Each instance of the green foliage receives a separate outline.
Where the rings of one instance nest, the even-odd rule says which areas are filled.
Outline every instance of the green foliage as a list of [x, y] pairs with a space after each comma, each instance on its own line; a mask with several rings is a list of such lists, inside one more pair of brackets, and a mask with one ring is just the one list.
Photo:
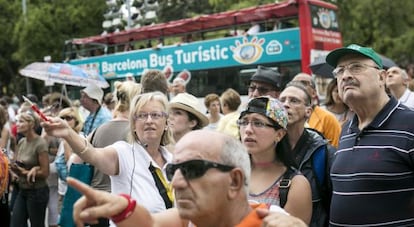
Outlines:
[[356, 43], [374, 48], [378, 52], [392, 59], [398, 64], [404, 66], [414, 61], [414, 57], [411, 51], [414, 46], [414, 32], [412, 29], [414, 22], [414, 17], [412, 13], [414, 10], [414, 1], [408, 0], [388, 1], [390, 0], [339, 0], [338, 4], [340, 11], [339, 17], [344, 45], [352, 43]]
[[269, 3], [273, 3], [276, 1], [274, 0], [209, 0], [209, 3], [214, 7], [215, 11], [216, 12], [220, 12], [228, 10], [235, 10], [253, 6], [255, 6]]
[[103, 19], [103, 13], [106, 7], [103, 1], [62, 1], [54, 1], [28, 7], [28, 12], [25, 19], [22, 15], [18, 21], [13, 34], [14, 40], [19, 47], [19, 49], [12, 57], [23, 65], [36, 61], [42, 61], [44, 56], [48, 55], [52, 56], [52, 61], [58, 62], [62, 61], [62, 50], [64, 41], [76, 37], [81, 37], [95, 35], [101, 33], [101, 23]]
[[159, 4], [158, 17], [159, 22], [166, 22], [175, 20], [179, 19], [190, 18], [199, 15], [206, 14], [210, 14], [214, 12], [211, 6], [208, 1], [188, 0], [159, 0]]
[[[50, 1], [27, 1], [27, 14], [23, 15], [21, 1], [14, 1], [0, 0], [0, 27], [4, 33], [0, 34], [0, 45], [2, 56], [0, 63], [0, 67], [1, 81], [9, 84], [8, 89], [9, 91], [13, 90], [17, 93], [24, 94], [24, 87], [11, 87], [15, 84], [24, 84], [24, 78], [18, 74], [18, 69], [32, 62], [39, 61], [43, 61], [43, 57], [48, 55], [52, 56], [52, 61], [59, 62], [63, 60], [62, 52], [64, 41], [76, 37], [82, 37], [96, 35], [101, 33], [101, 26], [106, 5], [104, 0], [94, 1], [71, 0], [71, 1], [58, 0]], [[39, 93], [42, 89], [43, 82], [34, 80], [30, 80], [36, 84], [41, 86], [31, 86], [35, 89], [34, 93]]]
[[12, 36], [13, 27], [15, 26], [15, 22], [14, 18], [21, 12], [19, 11], [20, 7], [19, 1], [12, 1], [0, 0], [0, 57], [0, 96], [2, 92], [7, 92], [7, 87], [14, 88], [16, 80], [16, 68], [18, 67], [18, 63], [9, 58], [18, 47], [11, 42]]

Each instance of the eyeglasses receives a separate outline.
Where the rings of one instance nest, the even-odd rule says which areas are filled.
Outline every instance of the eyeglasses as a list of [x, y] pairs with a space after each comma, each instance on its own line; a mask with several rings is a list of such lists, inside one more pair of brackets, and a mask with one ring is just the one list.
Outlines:
[[344, 74], [347, 69], [349, 73], [353, 75], [361, 73], [367, 69], [368, 68], [370, 68], [381, 69], [377, 66], [372, 66], [367, 64], [361, 63], [352, 63], [345, 66], [341, 66], [334, 69], [332, 72], [335, 78], [336, 77], [340, 77]]
[[155, 112], [139, 112], [138, 114], [134, 115], [134, 120], [143, 121], [147, 120], [148, 118], [148, 116], [150, 116], [152, 120], [157, 120], [168, 116], [168, 114], [164, 112], [159, 112], [153, 111]]
[[166, 167], [166, 172], [167, 178], [170, 182], [171, 181], [177, 169], [180, 169], [181, 173], [184, 177], [185, 179], [190, 180], [202, 177], [209, 169], [214, 168], [215, 168], [223, 172], [228, 172], [235, 168], [236, 167], [221, 164], [205, 160], [190, 160], [188, 161], [176, 164], [168, 164]]
[[273, 89], [265, 87], [255, 86], [256, 85], [251, 85], [248, 87], [248, 91], [252, 93], [256, 90], [257, 90], [259, 94], [265, 94], [273, 90]]
[[72, 116], [61, 116], [60, 118], [67, 121], [71, 121], [72, 120], [76, 118]]
[[250, 121], [242, 119], [238, 119], [240, 120], [237, 120], [237, 124], [240, 128], [247, 127], [249, 123], [250, 124], [255, 128], [264, 128], [266, 127], [277, 128], [277, 126], [271, 124], [265, 123], [261, 121], [256, 120]]

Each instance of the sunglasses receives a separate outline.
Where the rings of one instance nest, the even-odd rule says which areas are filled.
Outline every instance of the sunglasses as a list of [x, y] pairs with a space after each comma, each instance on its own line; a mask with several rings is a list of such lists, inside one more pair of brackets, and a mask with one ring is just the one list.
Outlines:
[[215, 168], [223, 172], [227, 172], [230, 171], [236, 167], [221, 164], [209, 161], [203, 160], [190, 160], [188, 161], [176, 164], [168, 164], [166, 167], [166, 172], [167, 178], [170, 182], [171, 181], [177, 169], [180, 169], [181, 173], [184, 177], [185, 179], [190, 180], [202, 177], [209, 169], [214, 168]]
[[251, 84], [248, 88], [248, 91], [252, 93], [256, 90], [257, 90], [259, 94], [263, 95], [268, 93], [269, 92], [273, 90], [273, 89], [265, 87], [258, 86], [252, 85]]
[[70, 120], [76, 119], [72, 116], [61, 116], [60, 118], [67, 121], [72, 121]]

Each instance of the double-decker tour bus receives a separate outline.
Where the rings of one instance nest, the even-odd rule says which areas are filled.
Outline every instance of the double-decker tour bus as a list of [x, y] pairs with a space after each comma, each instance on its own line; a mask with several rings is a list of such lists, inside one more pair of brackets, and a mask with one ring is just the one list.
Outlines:
[[[79, 38], [66, 41], [65, 56], [71, 64], [79, 65], [90, 70], [96, 70], [106, 78], [108, 82], [125, 79], [129, 75], [133, 75], [138, 81], [145, 69], [157, 69], [162, 70], [170, 66], [173, 70], [174, 76], [183, 71], [191, 72], [191, 79], [187, 85], [187, 91], [198, 97], [203, 97], [207, 94], [213, 92], [219, 94], [230, 87], [236, 90], [242, 95], [247, 95], [247, 84], [250, 77], [258, 65], [262, 65], [275, 68], [284, 75], [291, 77], [300, 72], [310, 73], [309, 64], [316, 57], [325, 54], [331, 50], [342, 46], [342, 38], [338, 26], [337, 7], [333, 4], [318, 0], [288, 0], [283, 2], [261, 5], [244, 9], [200, 16], [141, 27], [113, 33], [83, 38]], [[248, 29], [254, 26], [258, 28], [255, 33], [249, 33]], [[163, 41], [163, 46], [148, 45], [158, 41]], [[184, 43], [178, 43], [182, 37], [189, 39]]]

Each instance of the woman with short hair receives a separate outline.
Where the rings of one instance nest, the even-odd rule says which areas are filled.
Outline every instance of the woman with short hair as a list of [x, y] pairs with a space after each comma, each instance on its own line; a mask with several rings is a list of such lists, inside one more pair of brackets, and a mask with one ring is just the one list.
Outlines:
[[165, 168], [166, 164], [172, 161], [172, 155], [164, 146], [172, 142], [171, 133], [167, 125], [168, 111], [168, 101], [166, 96], [160, 92], [151, 92], [136, 96], [130, 103], [131, 107], [129, 115], [129, 142], [123, 141], [119, 141], [103, 148], [96, 148], [70, 128], [67, 123], [60, 119], [54, 118], [49, 122], [41, 122], [47, 134], [64, 138], [68, 143], [76, 154], [84, 161], [89, 163], [104, 173], [111, 176], [111, 192], [117, 194], [121, 193], [130, 195], [136, 199], [151, 212], [158, 212], [166, 209], [172, 207], [173, 203], [172, 193], [165, 176]]

